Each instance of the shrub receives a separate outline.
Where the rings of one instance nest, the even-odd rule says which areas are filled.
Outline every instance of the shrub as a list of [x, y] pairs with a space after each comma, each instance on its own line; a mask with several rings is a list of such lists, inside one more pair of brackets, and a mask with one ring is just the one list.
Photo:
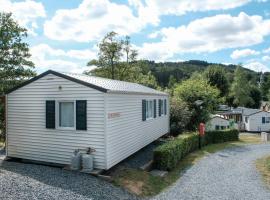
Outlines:
[[176, 167], [177, 163], [190, 152], [196, 150], [198, 147], [199, 142], [198, 144], [199, 139], [198, 134], [194, 133], [190, 133], [192, 134], [187, 134], [181, 135], [177, 137], [173, 140], [167, 142], [162, 145], [161, 145], [154, 150], [154, 165], [157, 169], [166, 170], [171, 170]]
[[173, 98], [171, 99], [170, 112], [170, 131], [172, 135], [176, 136], [182, 132], [183, 132], [187, 124], [189, 123], [191, 115], [190, 111], [188, 109], [187, 104], [180, 100], [175, 98]]
[[[198, 149], [199, 145], [199, 135], [196, 133], [185, 133], [187, 134], [180, 135], [174, 139], [167, 142], [157, 147], [154, 151], [154, 167], [161, 170], [171, 170], [175, 168], [180, 160], [185, 157], [189, 153]], [[223, 142], [239, 140], [239, 130], [223, 130], [221, 131], [210, 131], [206, 132], [205, 136], [201, 138], [202, 145], [206, 145], [214, 143], [219, 143]]]
[[239, 140], [239, 131], [235, 129], [230, 129], [230, 130], [212, 131], [207, 131], [205, 135], [202, 139], [203, 146], [204, 145], [215, 143], [220, 143], [224, 142], [231, 141]]

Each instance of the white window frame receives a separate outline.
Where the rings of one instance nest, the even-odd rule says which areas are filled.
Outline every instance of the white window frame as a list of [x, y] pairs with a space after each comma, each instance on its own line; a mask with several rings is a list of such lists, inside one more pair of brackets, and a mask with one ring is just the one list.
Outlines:
[[[154, 118], [154, 109], [155, 111], [154, 106], [154, 100], [146, 100], [146, 120], [149, 120]], [[149, 111], [149, 108], [152, 101], [151, 111], [150, 109]]]
[[160, 110], [161, 116], [164, 116], [165, 115], [165, 111], [164, 106], [165, 102], [162, 98], [160, 101], [161, 105], [160, 106]]
[[[72, 100], [57, 100], [56, 103], [56, 125], [57, 129], [62, 130], [76, 130], [76, 101]], [[65, 102], [73, 103], [74, 115], [74, 124], [73, 122], [74, 126], [72, 127], [61, 127], [60, 124], [60, 112], [59, 114], [60, 103], [64, 103]]]

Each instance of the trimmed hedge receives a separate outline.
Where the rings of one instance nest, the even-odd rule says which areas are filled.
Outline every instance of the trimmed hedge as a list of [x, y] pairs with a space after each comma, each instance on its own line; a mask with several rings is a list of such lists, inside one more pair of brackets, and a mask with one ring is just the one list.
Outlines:
[[206, 132], [205, 136], [202, 139], [202, 145], [204, 145], [216, 143], [220, 143], [230, 141], [234, 141], [239, 140], [239, 131], [236, 129], [229, 129], [229, 130], [211, 131]]
[[[182, 135], [181, 135], [172, 140], [168, 141], [154, 149], [154, 167], [161, 170], [171, 170], [175, 168], [180, 160], [184, 158], [188, 154], [193, 151], [197, 150], [199, 147], [199, 135], [196, 133], [187, 133]], [[234, 141], [239, 139], [239, 130], [223, 130], [221, 131], [214, 131], [206, 132], [205, 136], [201, 138], [201, 145], [205, 145], [213, 143], [220, 143], [228, 141]]]
[[177, 163], [190, 152], [195, 150], [198, 148], [199, 140], [198, 134], [194, 133], [187, 135], [181, 135], [176, 138], [161, 145], [154, 149], [154, 164], [155, 168], [163, 170], [171, 170], [176, 167]]

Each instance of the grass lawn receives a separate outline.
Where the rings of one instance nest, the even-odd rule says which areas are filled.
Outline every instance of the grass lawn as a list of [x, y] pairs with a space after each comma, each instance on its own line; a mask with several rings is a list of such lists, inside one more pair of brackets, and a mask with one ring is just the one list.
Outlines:
[[270, 155], [268, 156], [267, 156], [257, 160], [256, 162], [256, 166], [258, 170], [261, 174], [267, 186], [270, 188]]
[[[256, 135], [242, 134], [240, 136], [240, 140], [235, 142], [229, 142], [218, 144], [214, 144], [203, 147], [202, 149], [191, 153], [181, 161], [180, 161], [178, 165], [175, 169], [171, 171], [164, 177], [156, 177], [152, 175], [148, 172], [137, 169], [125, 168], [114, 173], [112, 177], [115, 184], [125, 188], [139, 196], [151, 196], [155, 195], [159, 193], [164, 189], [171, 185], [180, 177], [182, 172], [189, 167], [193, 165], [200, 159], [206, 155], [213, 153], [228, 147], [239, 146], [247, 144], [255, 144], [260, 143], [260, 136]], [[270, 180], [270, 173], [268, 179]]]

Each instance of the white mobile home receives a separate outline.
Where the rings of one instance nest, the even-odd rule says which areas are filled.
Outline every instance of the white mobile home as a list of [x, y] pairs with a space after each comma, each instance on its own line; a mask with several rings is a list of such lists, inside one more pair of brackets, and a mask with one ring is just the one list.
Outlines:
[[9, 91], [6, 96], [7, 141], [7, 156], [52, 163], [65, 164], [69, 164], [71, 156], [74, 150], [78, 149], [82, 149], [90, 147], [95, 149], [94, 156], [94, 167], [101, 169], [108, 169], [163, 135], [169, 132], [169, 102], [167, 94], [135, 83], [131, 83], [90, 76], [57, 72], [50, 70], [38, 76]]
[[223, 118], [219, 116], [212, 116], [210, 120], [206, 123], [206, 129], [207, 131], [222, 130], [230, 128], [230, 124], [229, 120]]
[[244, 120], [245, 130], [248, 131], [253, 132], [270, 131], [270, 112], [262, 111], [261, 111], [248, 115], [244, 116]]

